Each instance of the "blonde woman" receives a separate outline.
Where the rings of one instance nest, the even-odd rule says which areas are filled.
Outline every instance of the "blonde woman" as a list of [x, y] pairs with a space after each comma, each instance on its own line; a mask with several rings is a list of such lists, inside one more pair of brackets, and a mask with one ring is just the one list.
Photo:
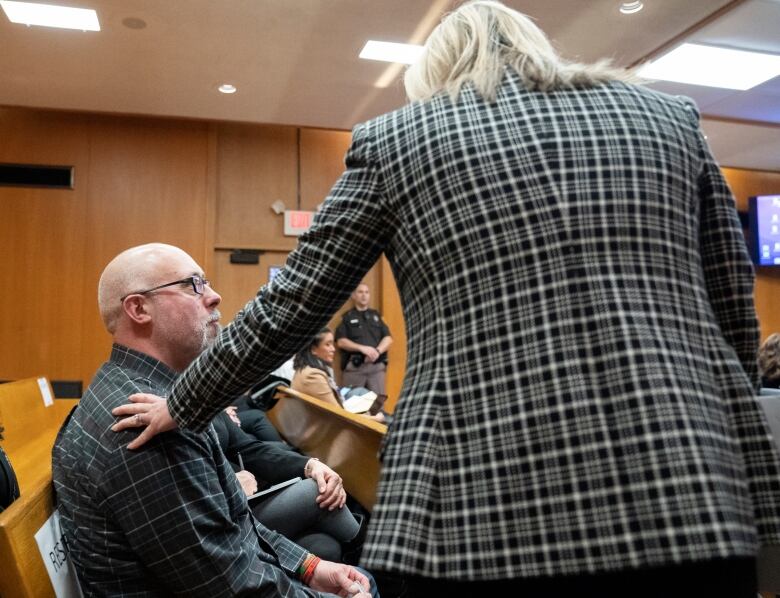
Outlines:
[[388, 257], [400, 294], [407, 334], [407, 374], [382, 451], [382, 474], [362, 562], [372, 569], [405, 574], [413, 596], [486, 592], [515, 596], [608, 596], [626, 592], [642, 596], [755, 596], [755, 560], [760, 544], [780, 544], [780, 463], [755, 397], [759, 384], [756, 357], [759, 336], [752, 294], [753, 276], [733, 198], [701, 132], [694, 103], [634, 85], [630, 74], [604, 64], [582, 65], [561, 59], [531, 19], [494, 1], [468, 2], [444, 19], [427, 40], [421, 58], [405, 74], [409, 105], [355, 127], [343, 174], [283, 269], [224, 331], [209, 355], [183, 374], [150, 433], [174, 423], [200, 430], [247, 380], [261, 377], [323, 326], [382, 253]]

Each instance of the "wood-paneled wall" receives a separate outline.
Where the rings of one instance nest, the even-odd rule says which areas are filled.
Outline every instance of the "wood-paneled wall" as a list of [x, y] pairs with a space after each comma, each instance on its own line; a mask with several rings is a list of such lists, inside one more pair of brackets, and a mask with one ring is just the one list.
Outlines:
[[217, 144], [217, 185], [216, 246], [221, 247], [271, 248], [288, 251], [295, 247], [296, 238], [283, 236], [283, 219], [275, 216], [270, 206], [277, 200], [283, 201], [289, 209], [297, 209], [297, 152], [297, 129], [292, 127], [236, 125], [218, 125]]
[[[270, 266], [282, 265], [297, 240], [283, 235], [283, 218], [269, 208], [274, 201], [282, 200], [288, 209], [315, 210], [343, 169], [343, 159], [350, 142], [349, 132], [287, 127], [96, 115], [0, 108], [0, 162], [74, 165], [75, 189], [63, 190], [0, 187], [0, 278], [3, 284], [0, 305], [0, 379], [19, 379], [44, 373], [51, 379], [82, 380], [86, 385], [109, 351], [110, 339], [99, 319], [96, 302], [97, 281], [105, 264], [121, 250], [140, 243], [159, 241], [181, 246], [203, 265], [223, 299], [222, 310], [227, 322], [267, 279]], [[372, 291], [372, 305], [382, 311], [394, 335], [387, 381], [391, 404], [402, 385], [406, 354], [402, 309], [389, 267], [384, 260], [365, 276]], [[780, 193], [780, 173], [728, 169], [723, 169], [742, 210], [749, 195]], [[780, 314], [776, 308], [780, 277], [765, 269], [757, 275], [756, 302], [764, 336], [780, 329]], [[263, 250], [258, 266], [230, 264], [229, 252], [237, 247]], [[345, 307], [330, 321], [336, 326]]]
[[43, 372], [52, 377], [80, 378], [82, 349], [81, 318], [86, 251], [82, 238], [86, 229], [88, 200], [87, 189], [90, 168], [89, 127], [86, 117], [35, 112], [1, 111], [0, 119], [0, 162], [75, 166], [76, 187], [74, 191], [8, 187], [0, 188], [0, 280], [4, 289], [0, 297], [0, 379], [30, 378]]
[[[351, 140], [350, 132], [269, 126], [96, 115], [0, 108], [0, 162], [75, 166], [74, 190], [0, 187], [0, 248], [0, 277], [7, 285], [0, 301], [0, 379], [17, 379], [45, 373], [51, 379], [82, 380], [85, 386], [109, 352], [110, 340], [97, 311], [96, 290], [101, 269], [119, 252], [137, 244], [158, 241], [180, 246], [203, 265], [223, 299], [222, 310], [227, 322], [267, 279], [270, 266], [282, 265], [297, 239], [283, 236], [283, 218], [269, 208], [278, 199], [289, 209], [315, 210], [343, 169], [343, 158]], [[262, 249], [259, 266], [230, 264], [230, 250], [238, 248]], [[365, 278], [374, 291], [373, 306], [380, 307], [382, 294], [381, 266], [376, 266]], [[338, 314], [330, 324], [338, 325]]]

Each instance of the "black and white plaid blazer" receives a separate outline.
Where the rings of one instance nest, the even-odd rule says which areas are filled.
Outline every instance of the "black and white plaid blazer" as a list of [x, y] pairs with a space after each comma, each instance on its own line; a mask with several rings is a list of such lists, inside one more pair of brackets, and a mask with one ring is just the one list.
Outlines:
[[467, 87], [456, 105], [443, 96], [411, 104], [355, 128], [346, 170], [281, 274], [254, 299], [184, 376], [170, 398], [170, 410], [181, 426], [204, 427], [218, 407], [296, 350], [326, 322], [383, 251], [390, 260], [402, 300], [408, 340], [408, 361], [403, 389], [383, 451], [383, 470], [363, 563], [366, 567], [449, 579], [490, 579], [594, 572], [755, 554], [760, 541], [780, 543], [780, 463], [755, 399], [758, 331], [752, 296], [753, 275], [731, 194], [699, 130], [697, 111], [689, 101], [618, 82], [576, 91], [527, 92], [515, 75], [507, 75], [494, 103], [486, 103]]

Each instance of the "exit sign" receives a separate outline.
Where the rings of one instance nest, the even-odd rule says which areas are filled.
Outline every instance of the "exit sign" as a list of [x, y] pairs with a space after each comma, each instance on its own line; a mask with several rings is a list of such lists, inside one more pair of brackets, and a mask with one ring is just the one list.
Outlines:
[[299, 236], [309, 229], [313, 220], [314, 212], [310, 211], [304, 211], [286, 210], [284, 213], [284, 236]]

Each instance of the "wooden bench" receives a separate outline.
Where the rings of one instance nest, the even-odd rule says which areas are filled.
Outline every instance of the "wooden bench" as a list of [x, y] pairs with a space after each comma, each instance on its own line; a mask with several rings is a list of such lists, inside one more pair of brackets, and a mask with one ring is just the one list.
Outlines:
[[50, 405], [46, 405], [38, 377], [0, 385], [0, 423], [4, 428], [2, 445], [15, 471], [20, 486], [20, 498], [0, 514], [0, 561], [2, 568], [0, 579], [0, 595], [4, 598], [55, 596], [34, 536], [54, 511], [52, 485], [51, 452], [58, 430], [72, 408], [78, 403], [78, 399], [54, 399], [48, 382], [44, 377], [41, 384], [47, 389], [52, 400]]
[[[269, 418], [283, 437], [306, 454], [317, 457], [341, 474], [346, 489], [369, 510], [373, 507], [380, 468], [377, 456], [379, 447], [387, 427], [370, 419], [349, 413], [342, 409], [286, 387], [279, 387], [277, 394], [278, 402], [268, 413]], [[780, 564], [780, 548], [773, 548], [771, 552], [764, 550], [759, 558], [759, 579], [762, 590], [772, 590], [762, 592], [763, 598], [769, 598], [779, 591], [780, 587], [776, 586]], [[780, 449], [780, 438], [776, 438], [778, 445]]]
[[[55, 399], [47, 378], [41, 377], [0, 384], [0, 426], [5, 428], [2, 444], [16, 473], [21, 492], [37, 483], [43, 477], [51, 477], [51, 450], [59, 428], [73, 407], [78, 403], [78, 399]], [[44, 398], [44, 392], [48, 392], [49, 405]]]
[[5, 598], [47, 598], [55, 595], [35, 538], [37, 532], [51, 516], [54, 510], [51, 473], [48, 478], [41, 479], [34, 485], [28, 487], [12, 505], [0, 514], [0, 563], [2, 563], [2, 575], [0, 575], [0, 597]]
[[266, 414], [282, 436], [291, 444], [310, 456], [315, 457], [327, 464], [341, 475], [345, 489], [369, 511], [373, 508], [380, 471], [378, 452], [388, 426], [361, 415], [352, 414], [337, 406], [328, 404], [309, 396], [286, 387], [280, 387], [277, 393], [278, 403]]

